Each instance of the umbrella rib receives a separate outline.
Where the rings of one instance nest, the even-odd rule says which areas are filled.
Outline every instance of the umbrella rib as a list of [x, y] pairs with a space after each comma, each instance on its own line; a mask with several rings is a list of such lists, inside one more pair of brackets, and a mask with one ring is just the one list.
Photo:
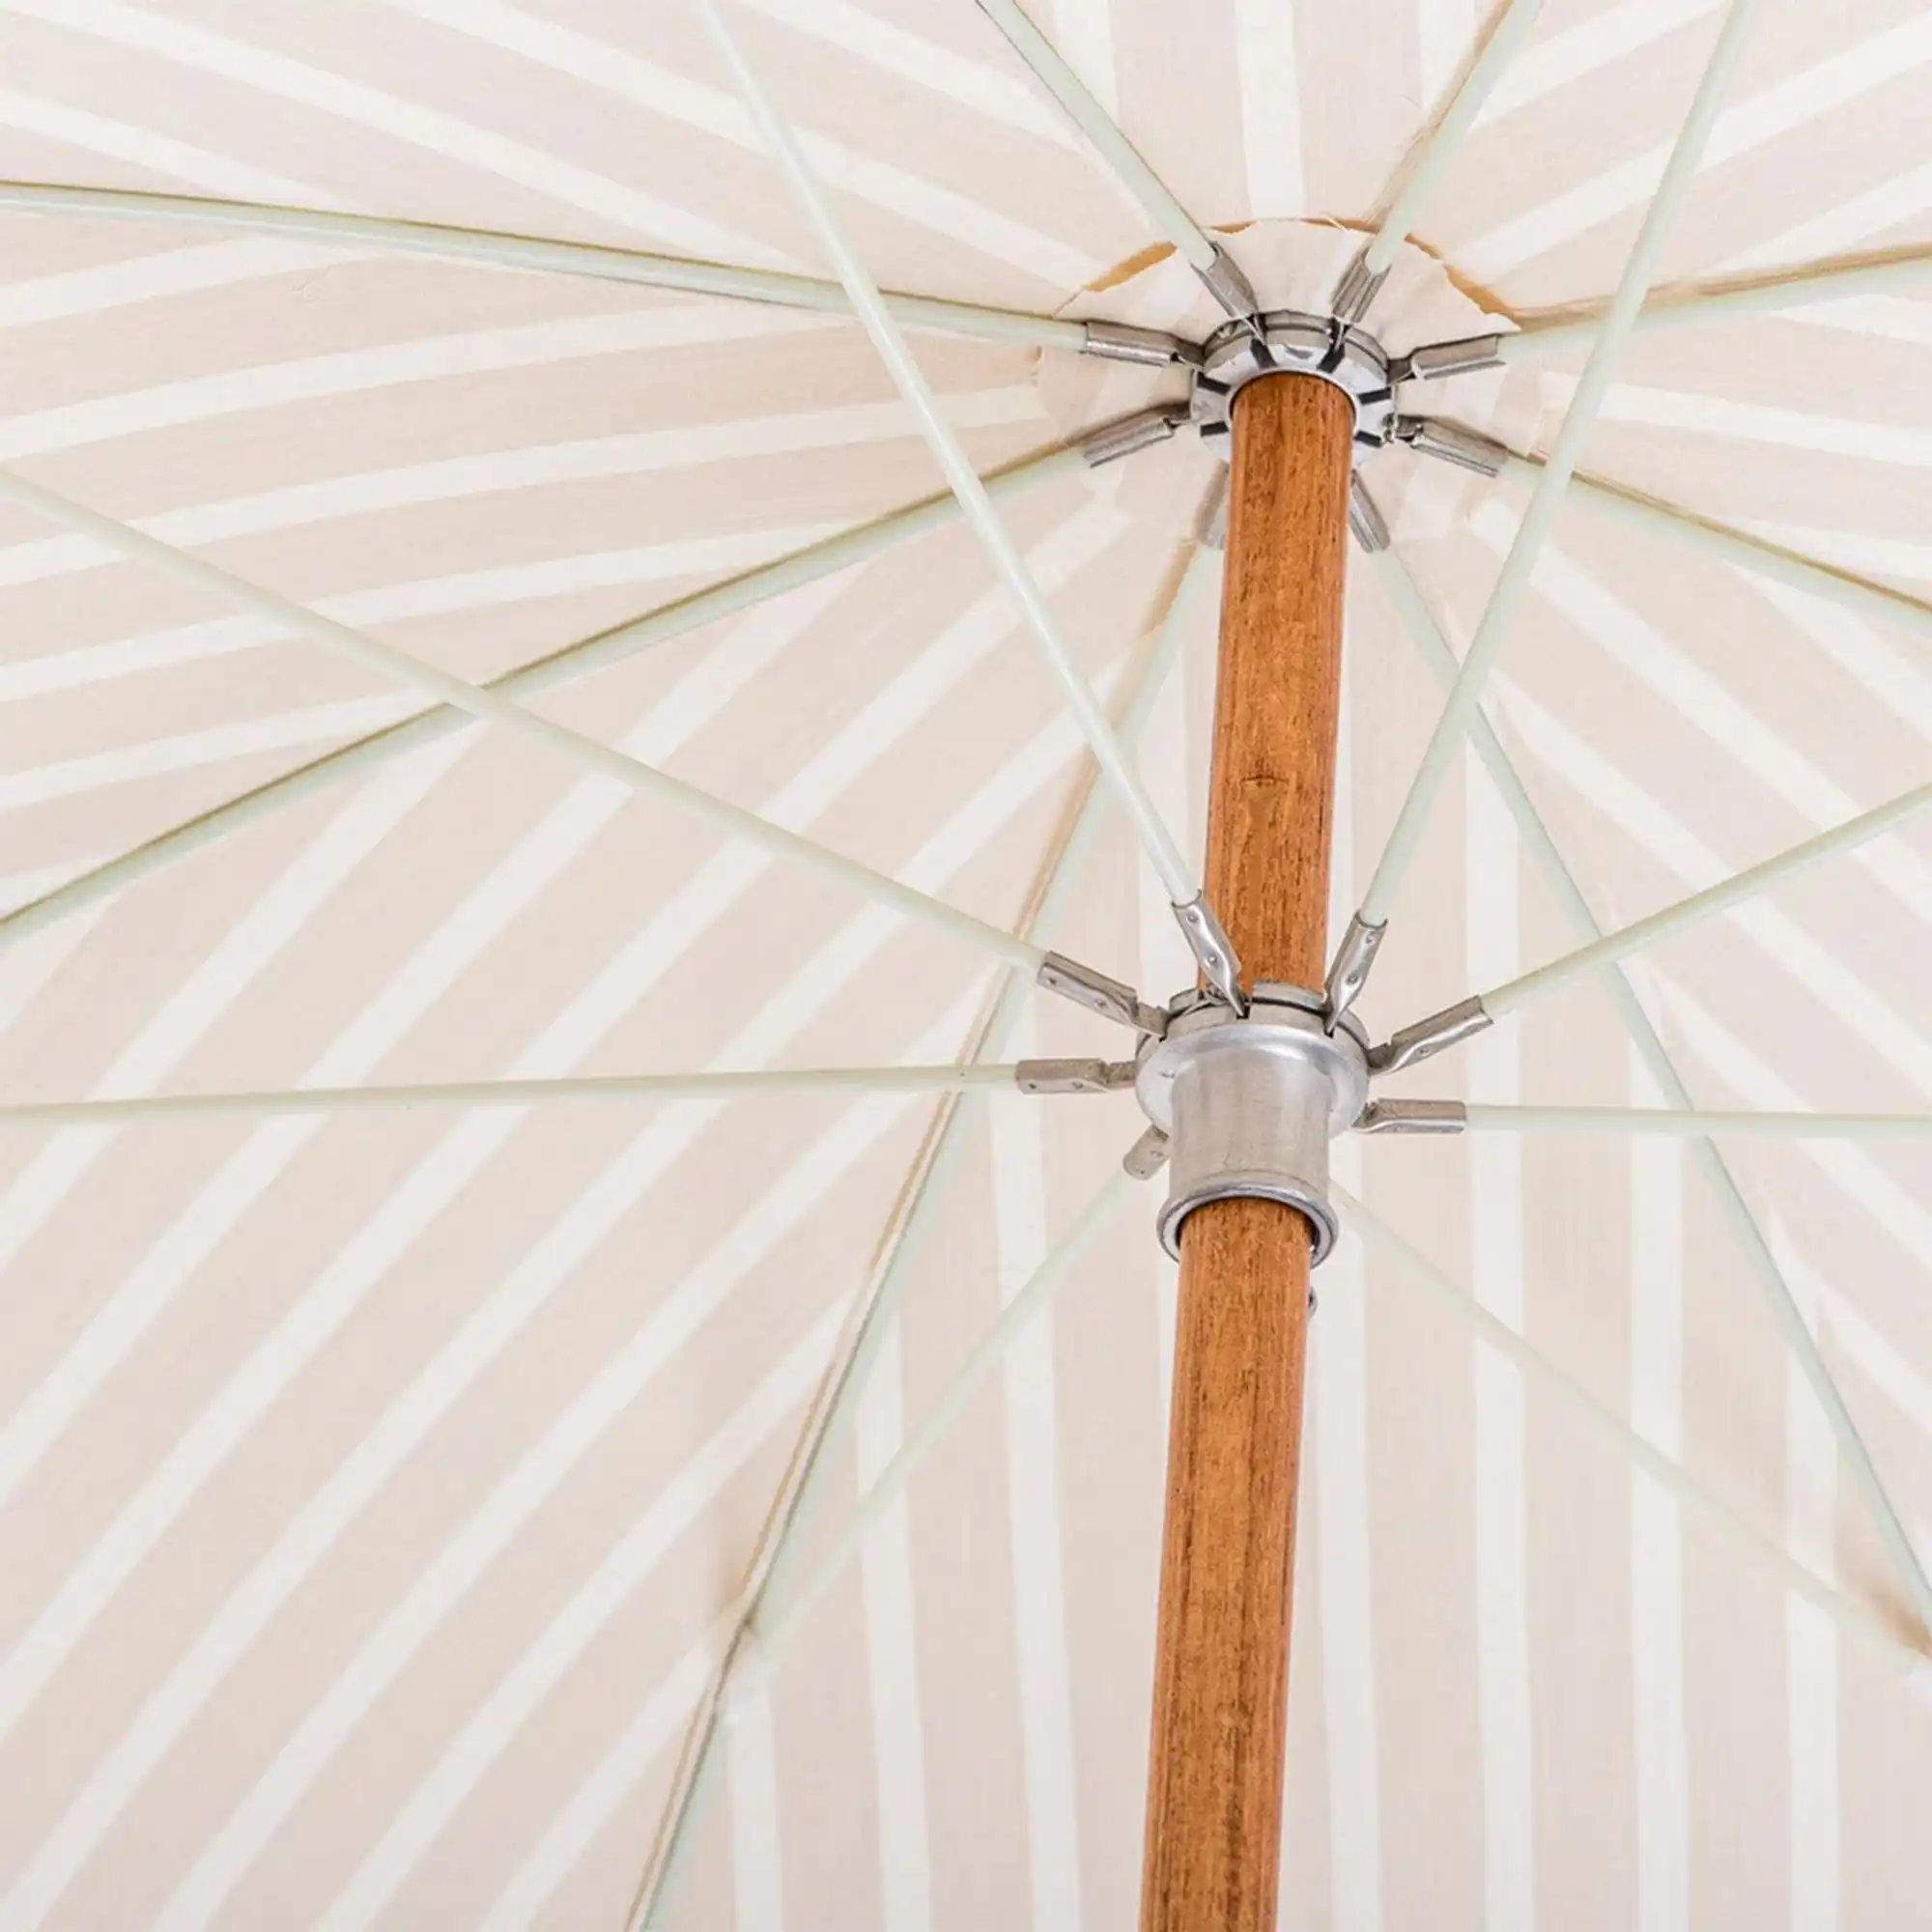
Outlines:
[[[806, 1525], [813, 1520], [835, 1464], [831, 1452], [889, 1332], [889, 1318], [909, 1284], [913, 1264], [964, 1151], [966, 1128], [974, 1116], [955, 1104], [935, 1136], [864, 1308], [850, 1328], [844, 1350], [829, 1372], [745, 1592], [737, 1625], [687, 1745], [629, 1920], [634, 1927], [656, 1927], [669, 1905], [683, 1870], [693, 1825], [712, 1790], [723, 1719], [753, 1620], [765, 1605], [782, 1604]], [[1195, 547], [1177, 582], [1172, 582], [1151, 646], [1131, 677], [1119, 729], [1129, 743], [1137, 741], [1178, 658], [1196, 604], [1219, 576], [1214, 553]], [[1102, 787], [1091, 782], [1048, 868], [1026, 930], [1034, 937], [1049, 938], [1069, 909], [1102, 823]], [[982, 1036], [981, 1048], [1004, 1051], [1025, 1009], [1025, 989], [1010, 980], [998, 997]]]
[[[1763, 276], [1680, 285], [1659, 290], [1641, 312], [1635, 327], [1641, 333], [1874, 295], [1932, 281], [1932, 249], [1920, 248], [1871, 256], [1827, 260]], [[1596, 313], [1566, 313], [1540, 320], [1533, 315], [1520, 318], [1519, 331], [1497, 336], [1493, 353], [1499, 361], [1513, 362], [1569, 349], [1586, 342], [1600, 325]]]
[[1179, 847], [1088, 684], [1051, 611], [950, 424], [901, 331], [826, 197], [795, 136], [737, 41], [718, 0], [696, 0], [702, 19], [732, 73], [763, 136], [835, 266], [851, 301], [895, 385], [919, 420], [924, 439], [994, 565], [1032, 630], [1103, 775], [1130, 820], [1211, 986], [1238, 1005], [1237, 963]]
[[1542, 0], [1504, 0], [1498, 18], [1433, 127], [1400, 170], [1384, 213], [1338, 287], [1335, 308], [1347, 320], [1358, 320], [1366, 312], [1386, 274], [1489, 97], [1523, 43], [1541, 12]]
[[751, 1629], [759, 1645], [772, 1657], [778, 1657], [865, 1542], [868, 1530], [903, 1492], [914, 1475], [969, 1405], [971, 1399], [1020, 1334], [1040, 1312], [1070, 1270], [1138, 1190], [1134, 1179], [1118, 1170], [1098, 1190], [968, 1353], [941, 1394], [865, 1493], [826, 1551], [787, 1595], [768, 1622], [762, 1611], [754, 1616]]
[[[1603, 513], [1755, 573], [1886, 622], [1900, 624], [1932, 638], [1932, 606], [1884, 585], [1605, 479], [1580, 473], [1572, 482], [1579, 497]], [[1510, 452], [1504, 467], [1519, 475], [1533, 475], [1541, 467], [1543, 459]]]
[[1750, 1552], [1787, 1587], [1826, 1612], [1865, 1643], [1889, 1666], [1904, 1663], [1917, 1672], [1932, 1666], [1923, 1633], [1905, 1634], [1873, 1608], [1835, 1589], [1791, 1556], [1785, 1548], [1697, 1480], [1683, 1464], [1664, 1455], [1587, 1389], [1462, 1289], [1401, 1234], [1348, 1192], [1337, 1187], [1330, 1189], [1344, 1217], [1365, 1240], [1389, 1253], [1444, 1306], [1570, 1408], [1647, 1474]]
[[1358, 925], [1374, 931], [1385, 925], [1396, 891], [1421, 840], [1433, 806], [1476, 714], [1486, 681], [1517, 606], [1526, 592], [1539, 553], [1555, 517], [1672, 225], [1694, 182], [1706, 138], [1747, 41], [1760, 0], [1732, 0], [1659, 185], [1620, 275], [1619, 284], [1555, 440], [1355, 919]]
[[[838, 314], [851, 312], [844, 291], [835, 281], [616, 246], [577, 242], [491, 230], [211, 197], [181, 196], [54, 184], [0, 182], [0, 209], [275, 234], [532, 272], [567, 275]], [[893, 291], [883, 298], [905, 326], [952, 334], [1084, 353], [1093, 348], [1085, 323]]]
[[5, 469], [0, 469], [0, 497], [100, 542], [130, 559], [148, 563], [487, 723], [499, 725], [561, 753], [579, 765], [698, 818], [729, 837], [744, 838], [773, 855], [812, 867], [897, 912], [944, 927], [1031, 973], [1037, 973], [1046, 954], [1014, 935], [630, 756], [616, 749], [524, 708], [499, 691], [469, 682], [278, 594]]
[[1466, 1103], [1463, 1123], [1471, 1130], [1708, 1138], [1716, 1135], [1800, 1140], [1847, 1139], [1916, 1139], [1932, 1136], [1932, 1114], [1518, 1105]]
[[[1927, 1632], [1932, 1634], [1932, 1584], [1835, 1380], [1722, 1152], [1707, 1138], [1697, 1139], [1691, 1151], [1765, 1296], [1766, 1305], [1826, 1416], [1904, 1590]], [[1509, 755], [1485, 715], [1478, 711], [1472, 723], [1471, 743], [1496, 784], [1548, 885], [1574, 928], [1587, 940], [1601, 935], [1601, 925]], [[1378, 554], [1374, 560], [1406, 631], [1431, 669], [1446, 686], [1455, 678], [1458, 660], [1406, 566], [1392, 551]], [[1688, 1088], [1630, 980], [1620, 969], [1605, 976], [1605, 986], [1639, 1058], [1673, 1108], [1689, 1111], [1693, 1106]]]
[[469, 1108], [529, 1105], [549, 1101], [728, 1100], [775, 1094], [842, 1092], [895, 1094], [949, 1093], [1017, 1087], [1022, 1064], [973, 1064], [789, 1068], [486, 1080], [333, 1088], [307, 1088], [0, 1103], [0, 1127], [122, 1124], [242, 1116], [317, 1116], [403, 1110], [425, 1106]]
[[[895, 545], [948, 524], [959, 513], [956, 498], [942, 493], [582, 639], [488, 681], [487, 689], [523, 697], [607, 668], [639, 652], [875, 556]], [[466, 715], [451, 706], [436, 706], [322, 755], [175, 826], [66, 882], [0, 918], [0, 946], [16, 942], [283, 809], [462, 727]], [[988, 489], [1000, 496], [1084, 471], [1094, 460], [1077, 444], [1033, 456], [988, 477]], [[1119, 434], [1141, 418], [1131, 418], [1094, 433], [1095, 439]]]
[[1761, 893], [1816, 863], [1872, 839], [1932, 806], [1931, 781], [1824, 832], [1730, 877], [1480, 995], [1483, 1009], [1493, 1019], [1515, 1011], [1574, 980], [1672, 937], [1694, 924]]
[[1253, 311], [1252, 294], [1216, 242], [1201, 227], [1131, 142], [1060, 51], [1014, 0], [977, 0], [978, 6], [1069, 119], [1157, 230], [1203, 279], [1233, 315], [1243, 316]]

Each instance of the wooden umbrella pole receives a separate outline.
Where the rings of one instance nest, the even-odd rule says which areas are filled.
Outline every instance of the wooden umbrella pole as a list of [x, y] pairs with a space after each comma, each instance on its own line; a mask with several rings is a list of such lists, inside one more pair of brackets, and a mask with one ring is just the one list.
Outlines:
[[[1142, 1916], [1142, 1932], [1272, 1932], [1275, 1923], [1295, 1514], [1312, 1230], [1297, 1210], [1270, 1200], [1232, 1199], [1199, 1207], [1183, 1224], [1153, 1709]], [[1353, 408], [1342, 390], [1315, 377], [1274, 374], [1248, 383], [1236, 401], [1206, 873], [1207, 890], [1251, 979], [1322, 984]]]

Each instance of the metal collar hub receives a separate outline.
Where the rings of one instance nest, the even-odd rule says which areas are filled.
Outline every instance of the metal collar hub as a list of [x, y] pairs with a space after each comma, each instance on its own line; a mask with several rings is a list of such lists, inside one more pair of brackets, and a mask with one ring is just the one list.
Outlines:
[[1356, 456], [1388, 443], [1395, 426], [1393, 360], [1371, 334], [1337, 318], [1285, 310], [1260, 315], [1260, 334], [1246, 323], [1231, 323], [1216, 329], [1206, 341], [1190, 400], [1190, 415], [1209, 444], [1230, 435], [1236, 396], [1246, 384], [1265, 375], [1284, 373], [1313, 376], [1331, 383], [1349, 396], [1354, 412]]
[[1246, 1016], [1196, 995], [1178, 1003], [1163, 1038], [1145, 1042], [1137, 1064], [1135, 1091], [1145, 1114], [1170, 1138], [1169, 1193], [1156, 1224], [1164, 1247], [1179, 1258], [1180, 1225], [1196, 1208], [1223, 1198], [1259, 1198], [1276, 1200], [1302, 1212], [1314, 1232], [1313, 1260], [1319, 1264], [1334, 1244], [1338, 1224], [1327, 1195], [1329, 1140], [1351, 1125], [1368, 1098], [1367, 1039], [1349, 1015], [1327, 1032], [1321, 992], [1273, 982], [1257, 982]]

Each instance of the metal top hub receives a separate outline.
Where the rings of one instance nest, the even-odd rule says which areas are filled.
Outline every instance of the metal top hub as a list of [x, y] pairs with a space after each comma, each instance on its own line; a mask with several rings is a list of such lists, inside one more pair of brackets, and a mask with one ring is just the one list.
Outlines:
[[1336, 317], [1283, 310], [1259, 315], [1260, 333], [1246, 322], [1232, 322], [1216, 329], [1205, 342], [1190, 399], [1190, 416], [1210, 447], [1230, 435], [1236, 395], [1250, 382], [1274, 373], [1312, 376], [1332, 384], [1349, 397], [1354, 413], [1355, 454], [1384, 446], [1393, 435], [1396, 415], [1393, 360], [1372, 334]]

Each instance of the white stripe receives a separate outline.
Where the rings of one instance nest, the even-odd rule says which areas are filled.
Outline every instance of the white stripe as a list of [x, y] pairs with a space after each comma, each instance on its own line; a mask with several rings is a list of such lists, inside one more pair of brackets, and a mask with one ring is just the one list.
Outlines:
[[1307, 210], [1293, 8], [1287, 0], [1236, 0], [1235, 18], [1243, 151], [1250, 214], [1257, 218], [1288, 218], [1301, 216]]
[[[293, 1521], [153, 1697], [36, 1860], [37, 1883], [56, 1887], [74, 1868], [266, 1623], [430, 1427], [527, 1321], [569, 1271], [713, 1118], [717, 1108], [686, 1107], [661, 1116], [538, 1242], [433, 1363], [393, 1403], [376, 1428]], [[536, 1074], [559, 1070], [580, 1059], [744, 892], [767, 861], [734, 846], [710, 863], [536, 1041], [512, 1071]], [[756, 1064], [775, 1053], [858, 974], [897, 924], [892, 917], [868, 908], [792, 976], [784, 999], [756, 1013], [719, 1059], [722, 1065]], [[967, 803], [954, 824], [942, 828], [905, 869], [907, 878], [934, 889], [1070, 757], [1076, 742], [1070, 724], [1058, 720]], [[907, 697], [895, 685], [772, 801], [773, 814], [804, 819], [832, 796], [816, 767], [862, 771], [906, 728]], [[469, 1179], [508, 1136], [518, 1116], [505, 1109], [459, 1127], [417, 1170], [409, 1186], [437, 1203]], [[237, 1850], [243, 1820], [239, 1812], [203, 1862], [219, 1868], [206, 1881], [223, 1896], [259, 1847]], [[672, 727], [728, 695], [709, 662], [692, 675], [712, 682], [661, 724], [649, 748], [663, 753]], [[959, 655], [960, 637], [991, 622], [997, 639], [1006, 614], [995, 592], [939, 640]], [[1112, 528], [1112, 517], [1094, 512], [1060, 532], [1062, 567], [1070, 568], [1095, 522]], [[776, 638], [775, 628], [803, 623], [798, 599], [754, 614], [746, 634]], [[899, 682], [923, 708], [938, 699], [928, 663], [917, 662]], [[732, 672], [734, 690], [766, 660], [746, 651]], [[344, 1289], [358, 1295], [372, 1284], [351, 1276]], [[1053, 563], [1052, 538], [1039, 554]]]
[[[343, 623], [362, 627], [567, 595], [593, 588], [625, 587], [750, 569], [837, 533], [843, 526], [825, 525], [753, 530], [505, 565], [375, 587], [316, 600], [311, 608]], [[86, 685], [291, 640], [267, 620], [242, 616], [211, 620], [26, 662], [15, 678], [0, 674], [0, 690], [10, 698]], [[417, 694], [405, 708], [424, 709], [426, 701]]]
[[[1641, 1932], [1689, 1932], [1690, 1845], [1689, 1744], [1685, 1703], [1681, 1517], [1676, 1498], [1640, 1468], [1632, 1477], [1632, 1591], [1637, 1916]], [[1681, 1145], [1634, 1136], [1631, 1143], [1631, 1415], [1632, 1427], [1673, 1462], [1681, 1459], [1683, 1347], [1683, 1160]], [[1660, 1106], [1663, 1098], [1638, 1058], [1633, 1054], [1631, 1098], [1635, 1107]]]
[[751, 266], [790, 268], [792, 264], [759, 242], [522, 143], [356, 82], [117, 0], [0, 0], [0, 11], [47, 20], [69, 31], [85, 33], [295, 101], [551, 196], [561, 203], [606, 216], [694, 253]]
[[[384, 0], [385, 4], [540, 64], [703, 134], [762, 155], [765, 146], [743, 103], [730, 93], [647, 62], [637, 54], [496, 0]], [[943, 236], [951, 244], [972, 247], [1064, 290], [1080, 287], [1103, 266], [1081, 250], [971, 199], [822, 134], [800, 131], [801, 145], [826, 183]]]
[[[1932, 468], [1932, 431], [1891, 422], [1869, 422], [1701, 394], [1620, 383], [1609, 390], [1601, 412], [1604, 420], [1683, 430], [1789, 449], [1847, 456], [1914, 469]], [[1566, 376], [1552, 381], [1552, 395], [1571, 385]]]
[[1119, 120], [1120, 107], [1110, 0], [1050, 0], [1051, 34], [1063, 58], [1110, 117]]
[[1886, 1337], [1854, 1304], [1832, 1289], [1798, 1251], [1784, 1229], [1774, 1221], [1770, 1238], [1781, 1271], [1803, 1277], [1840, 1353], [1857, 1367], [1918, 1430], [1932, 1435], [1932, 1385], [1903, 1350]]
[[[783, 1891], [779, 1782], [769, 1672], [754, 1645], [734, 1673], [726, 1753], [733, 1884], [733, 1932], [783, 1932]], [[489, 1924], [500, 1922], [494, 1913]]]
[[[1050, 1305], [1011, 1343], [1003, 1364], [1009, 1515], [1033, 1925], [1077, 1932], [1082, 1923], [1079, 1820], [1061, 1513], [1055, 1328]], [[995, 1239], [1001, 1305], [1026, 1285], [1049, 1252], [1043, 1110], [1021, 1095], [993, 1096], [989, 1111]], [[1016, 1030], [1011, 1051], [1023, 1058], [1037, 1050], [1030, 1016]]]
[[[793, 453], [873, 445], [918, 434], [903, 403], [892, 401], [687, 426], [678, 429], [504, 450], [340, 476], [131, 520], [133, 526], [162, 541], [188, 548], [374, 513], [568, 482], [638, 475]], [[61, 536], [0, 548], [0, 586], [35, 582], [120, 560], [121, 553], [83, 536]], [[946, 401], [948, 418], [962, 429], [1043, 422], [1037, 389], [1030, 385], [954, 394]], [[92, 659], [128, 646], [125, 640], [80, 653], [57, 653], [0, 670], [0, 699], [83, 680], [52, 674], [70, 654]]]
[[69, 104], [11, 89], [0, 90], [0, 124], [132, 164], [218, 194], [276, 204], [337, 207], [341, 204], [305, 185], [160, 134]]
[[1542, 36], [1516, 56], [1481, 109], [1474, 125], [1479, 128], [1620, 60], [1643, 46], [1718, 9], [1723, 0], [1623, 0], [1575, 26]]
[[[1475, 0], [1414, 0], [1421, 103], [1426, 114], [1433, 111], [1468, 54], [1478, 27]], [[1503, 79], [1503, 87], [1522, 64], [1519, 57]], [[1494, 113], [1494, 90], [1485, 107]]]
[[1783, 319], [1869, 337], [1896, 340], [1920, 345], [1932, 344], [1932, 305], [1921, 299], [1873, 294], [1779, 310]]
[[[1837, 1631], [1834, 1621], [1819, 1607], [1788, 1592], [1785, 1603], [1788, 1697], [1790, 1932], [1834, 1932], [1839, 1922], [1839, 1833]], [[1793, 1557], [1830, 1583], [1835, 1578], [1835, 1529], [1838, 1455], [1833, 1434], [1797, 1362], [1786, 1353], [1786, 1537]], [[1816, 1331], [1815, 1310], [1805, 1310], [1807, 1321]]]
[[[71, 921], [29, 936], [27, 940], [0, 950], [0, 1037], [6, 1034], [84, 941], [107, 909], [103, 905], [92, 908]], [[74, 868], [61, 866], [41, 874], [15, 874], [0, 884], [0, 905], [20, 904], [67, 877]], [[0, 1195], [0, 1224], [4, 1224], [6, 1197]]]
[[[0, 914], [14, 911], [101, 863], [101, 856], [96, 855], [0, 875]], [[0, 962], [15, 956], [14, 948], [0, 947]], [[0, 963], [0, 976], [6, 973], [5, 963]]]
[[[895, 1497], [867, 1531], [860, 1555], [860, 1583], [864, 1621], [883, 1924], [894, 1932], [931, 1932], [932, 1912], [925, 1757], [906, 1496]], [[896, 1316], [854, 1406], [853, 1445], [859, 1491], [869, 1489], [902, 1444], [902, 1327]]]
[[249, 237], [204, 245], [181, 246], [0, 286], [0, 329], [23, 328], [166, 298], [337, 265], [360, 259], [343, 248], [267, 238]]
[[[1723, 111], [1715, 121], [1702, 164], [1707, 171], [1766, 145], [1901, 77], [1932, 58], [1932, 18], [1919, 16], [1803, 68], [1800, 71]], [[1661, 179], [1671, 146], [1667, 140], [1502, 223], [1457, 248], [1458, 270], [1479, 281], [1493, 282], [1526, 263], [1648, 198]], [[1749, 257], [1734, 257], [1725, 268], [1745, 267]]]
[[[650, 1577], [682, 1533], [690, 1529], [788, 1417], [799, 1409], [823, 1370], [838, 1330], [840, 1311], [835, 1308], [797, 1343], [716, 1435], [690, 1456], [464, 1725], [425, 1782], [412, 1795], [373, 1851], [317, 1922], [321, 1932], [345, 1932], [367, 1925], [389, 1902], [440, 1827], [624, 1603]], [[864, 1115], [873, 1103], [863, 1103], [851, 1113]]]
[[[1361, 1242], [1346, 1233], [1321, 1272], [1319, 1318], [1312, 1322], [1310, 1384], [1315, 1440], [1317, 1559], [1330, 1856], [1331, 1923], [1345, 1932], [1381, 1932], [1382, 1909], [1378, 1729], [1368, 1457], [1370, 1436], [1365, 1254]], [[1338, 938], [1355, 904], [1353, 761], [1355, 638], [1345, 637], [1329, 907], [1330, 939]], [[1330, 1151], [1335, 1180], [1360, 1199], [1364, 1188], [1361, 1142], [1343, 1136]]]
[[573, 359], [792, 335], [838, 326], [838, 319], [769, 305], [679, 300], [641, 309], [408, 340], [171, 381], [138, 390], [113, 393], [8, 418], [0, 426], [0, 461], [11, 461], [121, 437], [298, 402], [362, 394], [396, 385], [525, 368], [544, 369]]
[[950, 106], [960, 106], [1073, 150], [1079, 146], [1078, 138], [1060, 112], [1009, 73], [906, 31], [844, 0], [742, 0], [749, 7], [943, 98]]
[[[1480, 1341], [1474, 1354], [1476, 1638], [1483, 1803], [1485, 1918], [1486, 1932], [1529, 1932], [1535, 1921], [1535, 1826], [1525, 1533], [1524, 1408], [1520, 1372]], [[1470, 759], [1466, 763], [1468, 972], [1474, 985], [1499, 984], [1517, 972], [1520, 948], [1517, 828], [1486, 773]], [[1520, 1330], [1524, 1312], [1521, 1145], [1515, 1136], [1474, 1136], [1471, 1145], [1472, 1279], [1478, 1301], [1500, 1320]], [[1469, 1097], [1506, 1104], [1519, 1099], [1518, 1031], [1505, 1025], [1470, 1042]]]
[[1829, 658], [1856, 681], [1892, 718], [1912, 727], [1932, 745], [1932, 679], [1918, 668], [1919, 663], [1842, 606], [1740, 568], [1735, 577], [1800, 629]]
[[1741, 273], [1785, 264], [1804, 263], [1844, 251], [1879, 232], [1913, 220], [1932, 205], [1932, 162], [1907, 172], [1890, 176], [1874, 186], [1718, 264], [1720, 273]]
[[345, 740], [377, 730], [423, 707], [415, 694], [407, 693], [302, 707], [242, 723], [221, 725], [20, 770], [0, 779], [0, 812], [274, 751]]

